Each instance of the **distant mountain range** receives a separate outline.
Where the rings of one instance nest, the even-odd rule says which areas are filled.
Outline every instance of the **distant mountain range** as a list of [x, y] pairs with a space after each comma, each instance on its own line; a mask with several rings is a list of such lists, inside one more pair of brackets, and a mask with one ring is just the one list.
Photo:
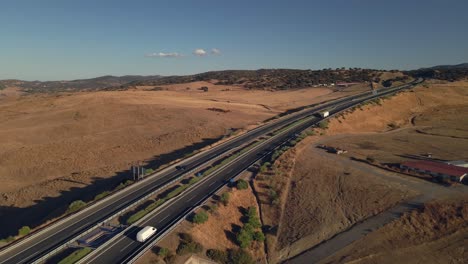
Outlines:
[[468, 63], [460, 63], [462, 64], [452, 65], [440, 65], [431, 67], [425, 69], [432, 69], [436, 70], [443, 69], [468, 69]]
[[[20, 87], [24, 92], [33, 93], [68, 92], [105, 90], [126, 90], [136, 86], [154, 86], [179, 83], [185, 83], [197, 81], [213, 81], [217, 84], [224, 85], [238, 85], [250, 89], [264, 89], [283, 90], [316, 86], [321, 84], [334, 83], [341, 81], [348, 82], [365, 82], [371, 80], [378, 81], [381, 74], [386, 71], [369, 69], [353, 68], [348, 69], [342, 68], [333, 69], [332, 68], [320, 70], [276, 69], [244, 70], [236, 70], [214, 71], [191, 75], [177, 76], [165, 76], [155, 75], [145, 76], [137, 75], [115, 76], [110, 75], [87, 79], [82, 79], [67, 81], [26, 81], [10, 79], [11, 80], [0, 80], [0, 89], [13, 86]], [[468, 77], [468, 63], [453, 65], [440, 65], [432, 67], [402, 72], [406, 75], [400, 78], [411, 76], [447, 80], [451, 81], [466, 78]], [[390, 71], [395, 73], [399, 71]]]
[[87, 79], [82, 79], [67, 81], [25, 81], [12, 79], [8, 80], [0, 80], [0, 85], [7, 86], [16, 86], [22, 88], [23, 91], [28, 92], [47, 92], [84, 91], [101, 90], [110, 87], [118, 87], [131, 82], [153, 80], [162, 77], [158, 75], [146, 76], [135, 75], [117, 76], [108, 75], [99, 77]]

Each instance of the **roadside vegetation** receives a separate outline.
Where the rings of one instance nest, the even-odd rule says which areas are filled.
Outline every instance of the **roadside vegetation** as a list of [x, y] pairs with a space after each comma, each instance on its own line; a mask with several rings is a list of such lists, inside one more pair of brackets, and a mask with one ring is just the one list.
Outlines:
[[22, 237], [28, 235], [31, 231], [30, 227], [28, 226], [23, 226], [18, 230], [18, 234], [15, 236], [9, 236], [3, 239], [0, 239], [0, 243], [8, 243], [14, 241], [14, 240]]
[[262, 226], [259, 218], [257, 215], [257, 211], [256, 207], [249, 207], [247, 211], [244, 215], [245, 221], [244, 225], [236, 236], [237, 243], [243, 249], [251, 246], [252, 242], [255, 241], [262, 243], [265, 239], [265, 237], [261, 230], [259, 230]]
[[214, 261], [218, 263], [225, 264], [251, 264], [255, 263], [254, 259], [253, 258], [246, 250], [242, 249], [230, 249], [226, 251], [224, 251], [216, 249], [208, 249], [205, 255]]
[[85, 248], [78, 249], [57, 263], [60, 264], [71, 264], [75, 263], [84, 257], [92, 251], [92, 249], [88, 247], [83, 247]]
[[180, 241], [176, 251], [177, 255], [184, 255], [192, 253], [200, 253], [204, 250], [203, 246], [199, 243], [193, 240], [192, 236], [190, 234], [186, 233], [179, 233]]

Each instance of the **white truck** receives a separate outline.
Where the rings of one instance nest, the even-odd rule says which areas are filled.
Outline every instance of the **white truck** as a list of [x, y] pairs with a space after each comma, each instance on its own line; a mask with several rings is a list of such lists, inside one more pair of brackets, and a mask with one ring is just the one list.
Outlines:
[[149, 226], [147, 226], [145, 227], [137, 233], [136, 238], [138, 242], [144, 242], [150, 237], [156, 233], [157, 229], [155, 227]]
[[329, 116], [329, 111], [323, 111], [315, 113], [316, 116], [324, 118]]

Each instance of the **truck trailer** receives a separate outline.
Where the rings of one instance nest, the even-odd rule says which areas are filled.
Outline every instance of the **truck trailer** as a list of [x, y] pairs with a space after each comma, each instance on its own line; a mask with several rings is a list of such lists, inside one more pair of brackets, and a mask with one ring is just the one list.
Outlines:
[[145, 227], [137, 233], [136, 238], [138, 242], [144, 242], [150, 237], [156, 233], [157, 229], [151, 226], [147, 226]]
[[324, 118], [329, 116], [329, 111], [323, 111], [315, 113], [315, 116], [319, 117]]

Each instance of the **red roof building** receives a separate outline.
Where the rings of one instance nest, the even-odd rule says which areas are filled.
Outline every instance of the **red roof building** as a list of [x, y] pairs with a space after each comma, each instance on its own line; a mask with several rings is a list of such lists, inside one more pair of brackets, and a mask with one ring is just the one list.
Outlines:
[[464, 177], [468, 175], [468, 168], [465, 168], [444, 163], [423, 160], [421, 161], [410, 161], [404, 162], [400, 164], [400, 168], [415, 171], [421, 173], [428, 174], [434, 177], [438, 177], [447, 178], [454, 181], [462, 181]]

